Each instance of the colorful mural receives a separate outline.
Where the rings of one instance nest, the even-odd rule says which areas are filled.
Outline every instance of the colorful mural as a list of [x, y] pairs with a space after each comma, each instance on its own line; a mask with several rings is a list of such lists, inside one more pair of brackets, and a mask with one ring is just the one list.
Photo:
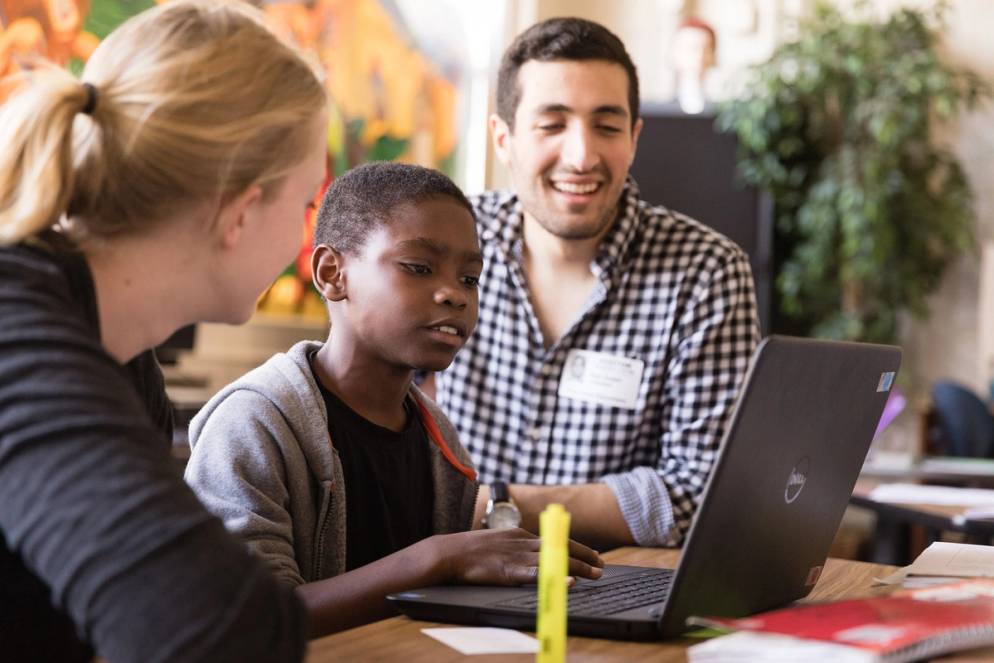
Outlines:
[[[312, 3], [273, 3], [263, 6], [272, 27], [316, 57], [326, 75], [325, 82], [333, 102], [328, 127], [328, 142], [331, 172], [336, 175], [360, 163], [375, 160], [400, 160], [450, 171], [456, 144], [456, 81], [448, 80], [414, 45], [394, 5], [378, 0], [317, 0]], [[278, 311], [288, 307], [284, 303], [296, 301], [298, 291], [308, 292], [310, 280], [309, 257], [313, 219], [309, 219], [302, 249], [295, 268], [276, 283], [262, 302], [263, 310]], [[303, 309], [310, 312], [313, 301], [304, 300]]]
[[[399, 160], [438, 168], [451, 174], [457, 143], [458, 68], [438, 66], [418, 48], [397, 6], [390, 0], [313, 0], [309, 2], [272, 2], [261, 5], [275, 31], [298, 44], [321, 65], [332, 102], [328, 124], [329, 179], [362, 162], [373, 160]], [[124, 19], [153, 5], [153, 0], [0, 0], [0, 74], [6, 75], [25, 65], [30, 57], [39, 55], [78, 72], [103, 37]], [[309, 256], [313, 218], [307, 223], [298, 258], [260, 301], [260, 309], [269, 312], [323, 315], [323, 308], [310, 286]]]

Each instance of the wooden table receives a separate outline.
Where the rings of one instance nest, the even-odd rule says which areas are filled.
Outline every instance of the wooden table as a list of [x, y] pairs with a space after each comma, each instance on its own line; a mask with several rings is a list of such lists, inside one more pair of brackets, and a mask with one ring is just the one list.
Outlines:
[[[498, 661], [533, 662], [534, 655], [473, 656], [469, 658], [421, 633], [422, 628], [450, 625], [410, 620], [405, 617], [394, 617], [313, 641], [308, 651], [307, 663], [318, 663], [337, 661], [402, 661], [406, 663], [442, 663], [449, 661], [484, 663]], [[686, 648], [697, 643], [700, 639], [686, 638], [652, 643], [605, 640], [570, 636], [567, 643], [568, 661], [574, 663], [593, 661], [601, 663], [640, 661], [684, 662]], [[872, 588], [872, 581], [895, 571], [891, 566], [830, 559], [808, 600], [822, 600], [868, 596], [885, 592], [887, 588]], [[679, 560], [680, 550], [647, 548], [621, 548], [602, 555], [606, 562], [664, 568], [673, 568]]]

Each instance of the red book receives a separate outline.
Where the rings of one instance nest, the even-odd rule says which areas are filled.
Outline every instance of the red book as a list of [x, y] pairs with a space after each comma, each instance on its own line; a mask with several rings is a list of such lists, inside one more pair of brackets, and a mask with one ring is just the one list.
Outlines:
[[948, 652], [994, 644], [994, 580], [971, 580], [952, 584], [914, 590], [884, 596], [817, 604], [805, 604], [738, 619], [724, 618], [692, 618], [692, 623], [713, 627], [781, 634], [803, 639], [829, 642], [873, 652], [879, 661], [909, 661]]

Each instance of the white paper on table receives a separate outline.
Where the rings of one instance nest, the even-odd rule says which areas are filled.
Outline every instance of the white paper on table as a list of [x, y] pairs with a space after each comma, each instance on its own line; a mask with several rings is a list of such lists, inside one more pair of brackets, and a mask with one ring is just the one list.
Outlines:
[[900, 585], [908, 589], [930, 587], [938, 585], [948, 584], [954, 580], [949, 576], [918, 576], [920, 575], [909, 576], [908, 571], [911, 567], [908, 567], [904, 567], [893, 573], [883, 578], [874, 578], [874, 585]]
[[900, 585], [907, 579], [907, 569], [910, 567], [902, 567], [891, 574], [882, 578], [873, 578], [874, 585]]
[[907, 589], [924, 589], [951, 583], [951, 578], [944, 576], [909, 576], [901, 585]]
[[740, 631], [730, 635], [718, 637], [690, 647], [687, 651], [688, 663], [749, 663], [759, 660], [769, 663], [794, 663], [798, 661], [834, 663], [873, 663], [879, 660], [872, 652], [849, 646], [772, 633]]
[[911, 504], [924, 504], [944, 506], [975, 506], [994, 507], [994, 490], [988, 489], [965, 488], [899, 483], [878, 485], [869, 494], [870, 499], [880, 502]]
[[537, 653], [539, 649], [539, 640], [515, 630], [490, 627], [449, 627], [447, 628], [423, 628], [422, 632], [465, 655], [520, 653]]
[[984, 577], [994, 577], [994, 547], [990, 546], [943, 542], [934, 542], [909, 566], [905, 568], [908, 576]]

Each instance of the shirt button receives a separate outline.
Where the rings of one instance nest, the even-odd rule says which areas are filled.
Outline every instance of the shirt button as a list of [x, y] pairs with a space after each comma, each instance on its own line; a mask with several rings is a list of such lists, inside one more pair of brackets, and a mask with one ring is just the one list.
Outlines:
[[542, 429], [539, 427], [533, 427], [528, 430], [528, 435], [532, 440], [536, 442], [540, 440], [542, 436]]
[[554, 371], [554, 366], [550, 364], [544, 364], [541, 369], [541, 373], [544, 375], [551, 375]]

